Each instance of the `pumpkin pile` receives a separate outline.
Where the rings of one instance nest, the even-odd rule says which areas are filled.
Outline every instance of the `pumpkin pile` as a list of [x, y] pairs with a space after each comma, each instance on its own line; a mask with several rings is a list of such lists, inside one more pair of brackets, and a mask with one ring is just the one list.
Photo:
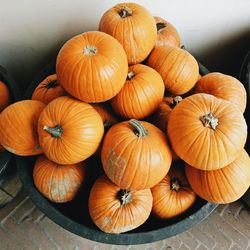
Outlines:
[[0, 136], [3, 147], [15, 154], [23, 156], [40, 155], [36, 160], [33, 172], [35, 186], [45, 197], [54, 202], [68, 202], [75, 198], [89, 178], [86, 169], [91, 168], [85, 161], [91, 157], [101, 158], [103, 174], [97, 177], [90, 191], [88, 206], [90, 216], [98, 228], [107, 233], [122, 233], [133, 229], [143, 224], [151, 214], [161, 220], [175, 218], [193, 207], [198, 196], [208, 201], [218, 203], [227, 203], [239, 199], [250, 186], [250, 159], [244, 148], [247, 136], [247, 126], [243, 114], [246, 107], [246, 92], [242, 83], [233, 77], [220, 73], [211, 73], [200, 77], [198, 64], [195, 58], [185, 49], [180, 48], [180, 37], [174, 26], [160, 17], [153, 17], [144, 7], [134, 3], [120, 3], [106, 11], [100, 19], [99, 31], [90, 31], [74, 36], [63, 45], [58, 54], [56, 62], [56, 72], [42, 81], [33, 92], [32, 100], [24, 100], [13, 104], [3, 110], [0, 121]]

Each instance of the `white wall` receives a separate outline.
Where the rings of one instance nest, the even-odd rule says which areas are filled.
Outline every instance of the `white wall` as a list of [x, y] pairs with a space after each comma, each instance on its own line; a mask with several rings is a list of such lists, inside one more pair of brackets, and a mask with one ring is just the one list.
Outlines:
[[[0, 64], [8, 69], [25, 88], [37, 70], [54, 56], [65, 41], [74, 35], [89, 30], [93, 30], [97, 29], [99, 20], [104, 11], [120, 1], [110, 0], [99, 1], [95, 0], [24, 0], [20, 1], [16, 0], [0, 0]], [[182, 42], [188, 50], [210, 67], [215, 70], [220, 68], [223, 62], [232, 60], [240, 51], [250, 49], [250, 0], [175, 0], [169, 1], [165, 0], [135, 0], [133, 1], [143, 5], [150, 10], [153, 15], [157, 15], [163, 17], [174, 24], [181, 35]], [[247, 49], [244, 46], [248, 43]]]

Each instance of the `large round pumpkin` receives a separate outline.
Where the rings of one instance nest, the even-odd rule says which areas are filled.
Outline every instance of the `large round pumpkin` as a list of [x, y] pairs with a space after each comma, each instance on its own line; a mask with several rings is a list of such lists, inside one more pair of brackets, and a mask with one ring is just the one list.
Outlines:
[[157, 31], [154, 19], [148, 11], [142, 6], [135, 3], [119, 3], [104, 13], [100, 21], [99, 26], [100, 30], [111, 35], [119, 41], [122, 45], [127, 55], [129, 65], [130, 64], [136, 64], [142, 62], [149, 54], [153, 48], [157, 37]]
[[39, 141], [45, 155], [51, 160], [59, 164], [74, 164], [84, 160], [93, 154], [97, 149], [101, 142], [104, 130], [102, 119], [98, 113], [90, 104], [79, 101], [67, 96], [63, 96], [56, 99], [49, 103], [43, 111], [40, 116], [38, 124]]
[[152, 195], [150, 189], [140, 190], [137, 191], [133, 190], [129, 190], [121, 189], [116, 185], [111, 182], [107, 177], [103, 176], [96, 180], [91, 190], [89, 200], [89, 212], [92, 219], [95, 224], [103, 231], [107, 233], [114, 233], [118, 234], [120, 233], [129, 231], [136, 228], [145, 222], [148, 218], [150, 214], [152, 207]]
[[0, 80], [0, 111], [1, 113], [3, 109], [10, 104], [10, 94], [8, 88], [4, 82]]
[[1, 143], [4, 148], [9, 151], [17, 155], [25, 156], [41, 154], [42, 150], [39, 144], [37, 130], [37, 125], [40, 114], [45, 107], [45, 104], [39, 101], [33, 100], [23, 100], [10, 105], [2, 111], [0, 118], [0, 133]]
[[69, 165], [60, 165], [51, 161], [43, 155], [36, 160], [35, 165], [33, 171], [33, 175], [34, 183], [38, 190], [47, 198], [53, 202], [61, 203], [70, 201], [74, 199], [83, 183], [84, 182], [86, 173], [84, 163], [81, 163]]
[[180, 45], [180, 37], [178, 32], [174, 26], [169, 22], [160, 17], [156, 16], [154, 17], [157, 29], [157, 39], [155, 45], [155, 47], [163, 46], [167, 45], [171, 46], [175, 46], [179, 47]]
[[245, 120], [242, 113], [231, 103], [207, 94], [195, 94], [184, 99], [172, 110], [168, 125], [168, 135], [170, 139], [172, 147], [179, 157], [192, 166], [202, 170], [213, 170], [221, 168], [229, 164], [234, 161], [238, 154], [243, 148], [245, 144], [247, 135], [247, 128]]
[[40, 82], [34, 91], [32, 95], [32, 99], [41, 101], [46, 104], [47, 104], [54, 99], [61, 96], [67, 95], [66, 91], [63, 88], [59, 83], [57, 80], [57, 78], [56, 74], [55, 74], [47, 76], [42, 82]]
[[217, 170], [205, 171], [194, 168], [190, 166], [186, 166], [186, 174], [189, 182], [192, 188], [199, 196], [208, 201], [216, 203], [229, 203], [235, 201], [241, 197], [248, 189], [250, 185], [250, 159], [246, 151], [242, 150], [236, 159], [231, 163], [225, 167]]
[[198, 64], [194, 57], [190, 53], [185, 50], [178, 47], [169, 46], [165, 45], [165, 46], [156, 47], [152, 52], [149, 57], [147, 61], [147, 65], [155, 69], [162, 77], [165, 84], [166, 90], [173, 95], [181, 95], [189, 91], [194, 86], [197, 81], [199, 73], [199, 69]]
[[189, 184], [186, 178], [185, 173], [181, 166], [175, 165], [176, 166], [171, 166], [170, 170], [164, 179], [159, 183], [151, 189], [153, 198], [153, 205], [152, 212], [158, 217], [165, 219], [169, 219], [177, 216], [183, 213], [189, 209], [194, 203], [196, 199], [196, 196]]
[[134, 189], [136, 190], [149, 188], [155, 185], [162, 180], [167, 173], [170, 167], [172, 157], [165, 135], [160, 129], [149, 123], [132, 119], [132, 120], [119, 123], [112, 126], [107, 133], [104, 139], [101, 155], [102, 164], [105, 172], [112, 182], [124, 189]]
[[195, 87], [195, 92], [198, 93], [205, 93], [210, 94], [222, 99], [229, 101], [233, 103], [243, 112], [244, 112], [246, 107], [247, 97], [246, 91], [243, 84], [240, 81], [233, 77], [228, 75], [217, 72], [213, 72], [206, 75], [201, 78], [198, 82]]
[[66, 42], [59, 52], [56, 62], [56, 73], [59, 81], [66, 91], [76, 98], [86, 102], [103, 102], [110, 99], [120, 91], [125, 82], [128, 68], [126, 55], [124, 50], [117, 40], [105, 33], [97, 31], [91, 31], [75, 36]]
[[165, 87], [162, 79], [160, 75], [153, 69], [145, 65], [137, 64], [129, 67], [128, 75], [125, 84], [121, 90], [111, 101], [112, 106], [116, 113], [123, 117], [128, 118], [142, 119], [152, 114], [158, 107], [162, 100], [164, 93]]

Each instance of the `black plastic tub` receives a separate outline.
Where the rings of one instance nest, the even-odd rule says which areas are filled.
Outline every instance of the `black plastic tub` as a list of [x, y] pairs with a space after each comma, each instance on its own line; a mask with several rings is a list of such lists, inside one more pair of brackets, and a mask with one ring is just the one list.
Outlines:
[[[34, 186], [32, 175], [33, 167], [36, 157], [20, 157], [16, 156], [16, 162], [20, 178], [28, 194], [35, 204], [52, 220], [59, 225], [71, 232], [80, 236], [91, 240], [109, 244], [125, 245], [140, 244], [153, 242], [171, 237], [189, 229], [203, 220], [217, 207], [218, 204], [210, 203], [200, 198], [198, 198], [194, 205], [185, 213], [177, 218], [169, 220], [159, 220], [153, 216], [150, 216], [148, 220], [141, 226], [129, 232], [120, 234], [108, 234], [101, 231], [97, 228], [91, 220], [87, 208], [88, 196], [87, 194], [90, 189], [91, 185], [85, 187], [85, 191], [79, 193], [75, 200], [69, 203], [61, 204], [52, 203], [42, 196]], [[25, 98], [30, 98], [32, 93], [37, 85], [48, 75], [55, 73], [55, 65], [53, 61], [43, 69], [34, 79], [25, 93]], [[92, 166], [88, 169], [91, 169], [93, 178], [91, 182], [93, 183], [96, 172], [102, 171], [97, 158], [90, 158], [86, 163]], [[200, 64], [200, 71], [201, 75], [207, 74], [209, 72], [204, 66]]]
[[[20, 189], [22, 185], [18, 182], [17, 175], [17, 171], [13, 155], [7, 151], [2, 151], [4, 152], [0, 152], [0, 208], [2, 207], [10, 201], [11, 201]], [[11, 103], [18, 101], [21, 97], [19, 89], [17, 84], [15, 80], [12, 76], [4, 67], [0, 66], [0, 80], [4, 82], [8, 88], [8, 89], [10, 93]]]

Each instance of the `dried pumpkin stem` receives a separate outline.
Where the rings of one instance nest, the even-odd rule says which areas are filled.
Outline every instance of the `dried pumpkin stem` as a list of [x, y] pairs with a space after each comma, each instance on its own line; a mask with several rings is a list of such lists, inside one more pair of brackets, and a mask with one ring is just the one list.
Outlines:
[[131, 71], [132, 72], [128, 72], [127, 76], [127, 80], [131, 80], [135, 75], [135, 73]]
[[122, 206], [123, 206], [131, 202], [132, 200], [132, 195], [130, 191], [125, 189], [120, 189], [118, 193], [118, 199], [119, 199]]
[[181, 187], [180, 183], [177, 179], [173, 179], [172, 181], [171, 179], [171, 185], [170, 186], [171, 190], [175, 190], [177, 193], [179, 191]]
[[156, 24], [157, 30], [158, 31], [166, 27], [168, 25], [165, 23], [161, 22]]
[[215, 130], [218, 124], [218, 118], [214, 117], [212, 113], [209, 113], [205, 115], [200, 117], [201, 122], [202, 122], [204, 127], [213, 128], [211, 129]]
[[128, 121], [128, 124], [132, 126], [134, 129], [136, 136], [141, 137], [147, 136], [148, 134], [148, 130], [143, 126], [141, 122], [135, 119], [132, 119]]
[[93, 45], [87, 45], [84, 47], [83, 54], [85, 55], [92, 56], [97, 54], [97, 48]]
[[51, 127], [45, 126], [44, 125], [43, 130], [47, 132], [53, 137], [57, 138], [61, 138], [63, 131], [62, 127], [59, 125], [54, 126], [56, 127]]
[[52, 80], [54, 81], [50, 81], [48, 84], [47, 83], [45, 87], [48, 89], [57, 87], [58, 86], [60, 85], [58, 84], [57, 80]]
[[132, 16], [132, 10], [126, 6], [123, 6], [120, 11], [119, 14], [121, 18], [125, 18], [129, 16]]

